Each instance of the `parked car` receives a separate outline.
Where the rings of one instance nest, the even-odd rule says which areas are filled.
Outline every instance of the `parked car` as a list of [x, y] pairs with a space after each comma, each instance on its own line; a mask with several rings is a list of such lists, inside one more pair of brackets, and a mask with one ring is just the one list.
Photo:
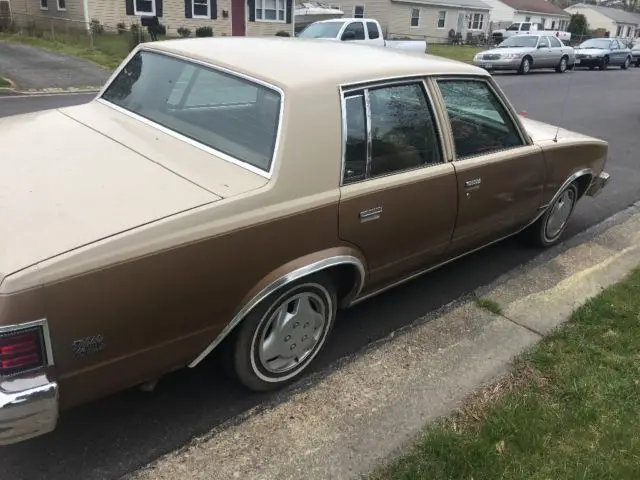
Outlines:
[[582, 42], [575, 50], [575, 67], [586, 67], [592, 70], [597, 67], [601, 70], [605, 70], [610, 66], [619, 66], [623, 69], [627, 69], [631, 63], [632, 57], [632, 51], [623, 41], [615, 38], [593, 38]]
[[355, 43], [363, 43], [372, 45], [426, 53], [428, 46], [426, 40], [404, 39], [406, 40], [393, 40], [385, 39], [383, 33], [382, 29], [378, 21], [374, 19], [337, 18], [318, 21], [309, 25], [298, 34], [298, 37], [320, 39], [338, 41], [347, 41]]
[[525, 22], [515, 22], [505, 29], [497, 29], [492, 31], [491, 33], [494, 43], [499, 43], [505, 39], [518, 35], [544, 34], [548, 35], [552, 35], [565, 42], [569, 42], [571, 38], [571, 33], [566, 31], [551, 29], [546, 29], [543, 24], [539, 23]]
[[640, 67], [640, 41], [636, 41], [633, 45], [631, 50], [632, 60], [636, 67]]
[[479, 53], [474, 56], [473, 64], [489, 71], [496, 70], [516, 70], [521, 74], [527, 74], [532, 69], [554, 68], [556, 72], [563, 73], [568, 69], [573, 68], [575, 60], [574, 49], [552, 35], [522, 35], [509, 38], [500, 43], [497, 47]]
[[597, 195], [607, 183], [608, 142], [520, 117], [490, 75], [484, 70], [460, 62], [352, 44], [337, 49], [327, 41], [271, 37], [220, 37], [159, 41], [137, 45], [95, 98], [86, 104], [1, 119], [0, 195], [0, 443], [9, 444], [53, 431], [59, 411], [138, 384], [150, 390], [163, 374], [184, 367], [196, 367], [214, 351], [242, 385], [258, 392], [278, 388], [300, 377], [327, 343], [339, 307], [347, 307], [501, 239], [517, 234], [543, 248], [558, 243], [579, 199]]

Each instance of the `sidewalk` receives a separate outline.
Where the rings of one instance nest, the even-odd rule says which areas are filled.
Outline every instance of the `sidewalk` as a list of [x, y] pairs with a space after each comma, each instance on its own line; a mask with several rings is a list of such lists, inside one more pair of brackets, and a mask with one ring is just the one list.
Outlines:
[[9, 79], [15, 84], [17, 89], [24, 92], [35, 91], [68, 91], [100, 88], [111, 74], [109, 70], [87, 61], [21, 44], [0, 41], [0, 75]]
[[498, 303], [500, 313], [496, 314], [479, 307], [473, 299], [451, 306], [377, 345], [305, 388], [301, 389], [281, 404], [257, 409], [244, 418], [220, 427], [181, 450], [170, 454], [128, 478], [141, 480], [186, 478], [221, 479], [349, 479], [370, 471], [403, 451], [427, 423], [452, 411], [469, 394], [509, 369], [513, 358], [568, 318], [572, 311], [606, 287], [621, 280], [640, 263], [640, 208], [638, 204], [537, 258], [477, 292], [476, 296]]

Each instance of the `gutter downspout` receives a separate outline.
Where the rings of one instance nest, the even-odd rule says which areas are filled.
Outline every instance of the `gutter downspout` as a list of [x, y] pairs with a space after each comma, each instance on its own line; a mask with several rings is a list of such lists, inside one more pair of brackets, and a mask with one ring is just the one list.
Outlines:
[[83, 0], [84, 19], [86, 28], [88, 32], [90, 29], [90, 20], [89, 9], [88, 0]]

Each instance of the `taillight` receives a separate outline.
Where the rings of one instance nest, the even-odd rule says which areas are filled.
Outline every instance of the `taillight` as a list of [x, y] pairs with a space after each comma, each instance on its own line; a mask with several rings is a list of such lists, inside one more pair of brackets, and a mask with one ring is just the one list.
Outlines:
[[5, 333], [0, 333], [0, 376], [12, 375], [44, 366], [46, 356], [45, 352], [43, 334], [40, 326], [31, 328], [13, 331]]

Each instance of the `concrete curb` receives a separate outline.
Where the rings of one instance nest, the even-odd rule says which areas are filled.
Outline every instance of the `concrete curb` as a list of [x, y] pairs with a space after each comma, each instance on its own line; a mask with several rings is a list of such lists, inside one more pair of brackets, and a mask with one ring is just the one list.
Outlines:
[[634, 206], [521, 267], [476, 292], [477, 297], [488, 298], [500, 304], [502, 311], [499, 316], [477, 307], [470, 298], [418, 321], [415, 325], [368, 349], [336, 370], [328, 373], [307, 389], [295, 393], [281, 403], [267, 408], [257, 408], [241, 419], [222, 425], [183, 449], [169, 454], [128, 478], [144, 480], [185, 478], [228, 479], [340, 479], [355, 478], [403, 451], [421, 431], [426, 423], [450, 412], [473, 391], [509, 369], [514, 358], [568, 318], [572, 311], [604, 288], [621, 280], [640, 263], [640, 207]]

